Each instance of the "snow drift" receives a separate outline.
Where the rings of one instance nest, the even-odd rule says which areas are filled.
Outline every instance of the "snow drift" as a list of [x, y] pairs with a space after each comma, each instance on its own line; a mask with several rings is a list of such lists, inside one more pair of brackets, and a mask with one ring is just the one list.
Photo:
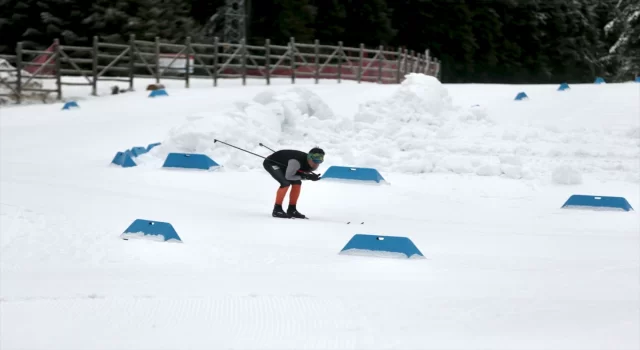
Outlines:
[[[308, 88], [295, 87], [279, 92], [266, 90], [254, 96], [251, 100], [237, 101], [232, 108], [189, 115], [184, 123], [170, 130], [161, 146], [142, 156], [138, 162], [146, 165], [159, 166], [169, 152], [190, 152], [206, 154], [229, 170], [244, 171], [261, 168], [262, 159], [214, 141], [218, 139], [264, 156], [271, 153], [259, 143], [275, 149], [289, 148], [307, 150], [316, 146], [322, 147], [327, 153], [325, 166], [338, 165], [372, 167], [380, 171], [414, 174], [434, 172], [499, 176], [516, 179], [542, 178], [558, 183], [579, 181], [574, 179], [561, 180], [554, 172], [560, 164], [580, 161], [582, 165], [578, 173], [601, 172], [603, 176], [640, 182], [640, 167], [635, 160], [639, 155], [636, 129], [613, 132], [596, 125], [589, 127], [567, 124], [563, 119], [539, 124], [519, 123], [516, 118], [525, 113], [544, 113], [531, 108], [543, 106], [547, 101], [535, 104], [542, 97], [535, 95], [536, 101], [513, 101], [513, 110], [492, 110], [489, 104], [464, 106], [455, 103], [444, 85], [434, 77], [412, 73], [386, 97], [361, 103], [354, 115], [345, 115], [330, 106], [332, 101], [325, 101]], [[554, 97], [554, 104], [547, 107], [568, 109], [575, 101]], [[503, 120], [498, 121], [491, 114], [503, 114]], [[610, 144], [606, 153], [602, 148], [601, 143]]]

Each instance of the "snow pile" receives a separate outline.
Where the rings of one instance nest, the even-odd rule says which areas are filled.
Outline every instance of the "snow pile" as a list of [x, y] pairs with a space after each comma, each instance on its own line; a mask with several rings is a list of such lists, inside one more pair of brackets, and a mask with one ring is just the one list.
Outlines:
[[458, 110], [454, 107], [446, 89], [436, 78], [419, 74], [410, 74], [389, 98], [378, 101], [364, 102], [354, 116], [340, 115], [316, 94], [309, 89], [296, 87], [280, 92], [265, 91], [256, 95], [251, 101], [236, 102], [232, 108], [211, 113], [200, 113], [188, 117], [185, 123], [172, 129], [162, 145], [139, 157], [138, 163], [160, 166], [168, 152], [204, 153], [228, 169], [245, 170], [260, 168], [262, 161], [255, 156], [213, 141], [217, 139], [261, 155], [269, 155], [270, 151], [258, 145], [262, 143], [274, 149], [289, 148], [307, 150], [318, 145], [327, 152], [326, 166], [339, 165], [374, 167], [382, 171], [396, 171], [410, 173], [421, 173], [435, 171], [471, 173], [475, 168], [464, 158], [441, 159], [433, 153], [432, 143], [435, 138], [447, 139], [453, 137], [459, 119], [474, 122], [486, 120], [486, 112], [481, 109]]
[[[307, 89], [296, 87], [280, 93], [265, 91], [255, 96], [251, 101], [234, 103], [234, 107], [214, 112], [200, 113], [187, 117], [185, 123], [170, 130], [168, 136], [161, 145], [138, 158], [140, 163], [159, 167], [169, 152], [199, 153], [207, 155], [227, 169], [244, 171], [261, 167], [262, 160], [256, 156], [215, 141], [219, 140], [265, 157], [272, 152], [258, 145], [261, 143], [272, 148], [294, 148], [306, 151], [316, 145], [325, 144], [343, 130], [351, 130], [351, 123], [346, 119], [337, 118], [332, 110], [315, 94]], [[338, 142], [344, 142], [341, 137]]]
[[[193, 114], [182, 124], [170, 130], [162, 145], [139, 157], [138, 164], [160, 167], [169, 152], [204, 153], [222, 165], [224, 169], [245, 171], [262, 168], [262, 160], [256, 156], [214, 141], [218, 139], [265, 157], [272, 152], [258, 145], [261, 143], [274, 149], [297, 149], [306, 151], [315, 146], [323, 147], [327, 155], [323, 169], [333, 165], [375, 168], [384, 173], [396, 172], [412, 174], [431, 173], [449, 173], [504, 177], [514, 179], [551, 179], [560, 183], [577, 181], [574, 176], [556, 175], [559, 164], [581, 162], [580, 171], [584, 173], [598, 173], [601, 178], [640, 181], [638, 127], [625, 124], [603, 124], [602, 116], [623, 115], [629, 111], [614, 111], [610, 102], [585, 105], [583, 101], [592, 95], [587, 94], [574, 101], [574, 97], [557, 99], [555, 89], [549, 89], [549, 98], [538, 92], [536, 101], [525, 105], [502, 100], [495, 103], [488, 99], [482, 105], [475, 103], [456, 104], [446, 87], [434, 77], [410, 73], [399, 86], [387, 86], [388, 94], [377, 99], [358, 101], [347, 99], [349, 103], [357, 104], [358, 108], [349, 115], [341, 113], [345, 104], [333, 97], [323, 99], [321, 90], [298, 86], [280, 90], [269, 89], [258, 93], [249, 100], [235, 101], [229, 108]], [[365, 86], [340, 86], [346, 95], [359, 93]], [[583, 110], [572, 111], [579, 105]]]
[[556, 167], [552, 173], [552, 181], [557, 184], [569, 185], [580, 184], [582, 183], [582, 175], [579, 171], [572, 167], [568, 165], [563, 165]]
[[[380, 101], [371, 101], [360, 106], [360, 111], [354, 116], [354, 121], [370, 124], [383, 124], [387, 126], [393, 125], [397, 126], [401, 123], [415, 123], [425, 125], [443, 125], [446, 116], [445, 112], [453, 108], [451, 99], [446, 89], [435, 77], [412, 73], [410, 73], [390, 98]], [[369, 127], [367, 125], [360, 128]]]

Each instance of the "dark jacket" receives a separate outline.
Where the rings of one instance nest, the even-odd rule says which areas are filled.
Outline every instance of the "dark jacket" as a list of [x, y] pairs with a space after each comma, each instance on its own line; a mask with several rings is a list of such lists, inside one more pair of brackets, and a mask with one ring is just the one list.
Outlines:
[[312, 171], [307, 160], [307, 153], [305, 152], [294, 150], [279, 150], [267, 157], [266, 162], [271, 161], [270, 163], [280, 166], [285, 175], [285, 178], [290, 181], [301, 180], [300, 176], [295, 174], [299, 171], [308, 172]]

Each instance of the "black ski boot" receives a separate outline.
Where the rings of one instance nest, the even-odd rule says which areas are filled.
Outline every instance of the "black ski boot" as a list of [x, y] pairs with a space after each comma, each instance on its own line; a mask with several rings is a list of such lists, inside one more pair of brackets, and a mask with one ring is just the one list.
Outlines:
[[297, 210], [295, 205], [289, 205], [288, 210], [287, 208], [287, 213], [290, 217], [295, 218], [302, 219], [306, 219], [307, 217], [299, 212]]
[[273, 217], [282, 218], [291, 218], [291, 216], [284, 212], [284, 211], [281, 205], [275, 204], [274, 207], [272, 214]]

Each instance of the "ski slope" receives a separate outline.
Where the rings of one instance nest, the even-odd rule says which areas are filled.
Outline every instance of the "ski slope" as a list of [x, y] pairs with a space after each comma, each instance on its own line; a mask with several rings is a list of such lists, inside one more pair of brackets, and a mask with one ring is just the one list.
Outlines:
[[[255, 80], [244, 87], [234, 80], [213, 89], [210, 81], [192, 81], [192, 89], [182, 89], [182, 82], [166, 83], [169, 97], [150, 99], [144, 88], [149, 81], [136, 80], [136, 92], [88, 98], [86, 88], [69, 88], [64, 95], [77, 100], [81, 108], [62, 112], [62, 104], [0, 107], [0, 350], [13, 349], [640, 349], [640, 220], [639, 213], [559, 209], [572, 193], [625, 197], [636, 210], [640, 207], [640, 84], [573, 85], [561, 93], [553, 85], [444, 85], [429, 77], [411, 74], [401, 86], [303, 80], [272, 80], [272, 87]], [[311, 220], [284, 220], [270, 217], [277, 186], [256, 156], [213, 142], [216, 138], [264, 156], [270, 152], [258, 145], [306, 150], [318, 145], [327, 152], [319, 173], [334, 164], [377, 168], [389, 183], [377, 185], [323, 181], [304, 183], [297, 208]], [[338, 255], [355, 233], [409, 237], [427, 258], [418, 260]], [[184, 244], [120, 239], [120, 234], [137, 218], [172, 222]], [[216, 171], [162, 170], [163, 157], [174, 151], [204, 153], [224, 166]], [[162, 144], [136, 159], [138, 167], [124, 168], [109, 164], [116, 152], [157, 142]], [[519, 91], [526, 91], [529, 101], [513, 101]]]

